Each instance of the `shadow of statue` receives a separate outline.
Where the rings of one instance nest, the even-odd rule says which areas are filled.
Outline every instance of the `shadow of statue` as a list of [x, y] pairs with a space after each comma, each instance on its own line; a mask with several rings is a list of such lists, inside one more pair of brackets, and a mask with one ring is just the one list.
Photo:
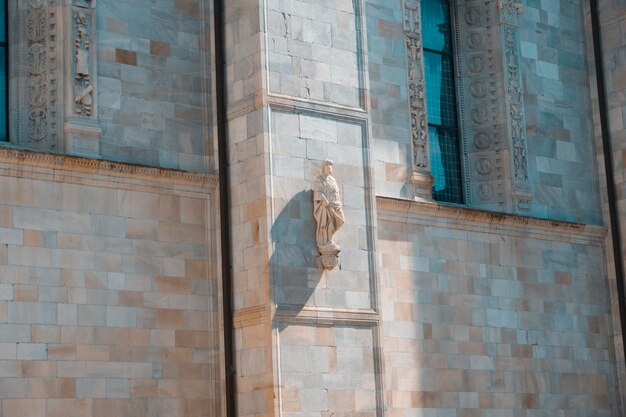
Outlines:
[[324, 275], [324, 270], [319, 261], [319, 253], [316, 242], [316, 224], [313, 215], [313, 202], [311, 190], [301, 191], [288, 201], [277, 216], [271, 228], [270, 234], [274, 250], [273, 254], [270, 260], [270, 269], [274, 302], [279, 305], [300, 309], [306, 305], [313, 303], [312, 297]]

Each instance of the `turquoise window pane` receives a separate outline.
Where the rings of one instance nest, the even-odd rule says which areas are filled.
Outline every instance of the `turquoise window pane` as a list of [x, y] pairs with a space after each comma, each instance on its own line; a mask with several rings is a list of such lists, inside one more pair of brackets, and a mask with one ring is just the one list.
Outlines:
[[8, 141], [7, 113], [7, 76], [6, 47], [0, 47], [0, 141]]
[[429, 123], [439, 125], [450, 128], [456, 128], [457, 124], [455, 77], [453, 63], [450, 57], [436, 53], [430, 52], [425, 52], [424, 57], [427, 104]]
[[424, 63], [426, 87], [426, 95], [429, 130], [429, 142], [431, 166], [431, 172], [434, 178], [433, 191], [433, 198], [438, 201], [463, 204], [463, 187], [457, 114], [457, 103], [456, 82], [454, 68], [450, 8], [447, 0], [421, 0], [422, 35], [424, 42]]
[[0, 0], [0, 42], [5, 43], [7, 42], [6, 21], [6, 0]]
[[431, 161], [431, 173], [434, 177], [433, 192], [433, 198], [438, 201], [443, 201], [453, 203], [463, 203], [463, 194], [462, 173], [459, 156], [459, 150], [458, 135], [457, 131], [433, 126], [429, 126], [429, 141]]
[[423, 37], [423, 44], [425, 48], [444, 52], [449, 54], [452, 53], [452, 42], [450, 24], [450, 11], [448, 1], [432, 0], [422, 0], [421, 5], [421, 17]]

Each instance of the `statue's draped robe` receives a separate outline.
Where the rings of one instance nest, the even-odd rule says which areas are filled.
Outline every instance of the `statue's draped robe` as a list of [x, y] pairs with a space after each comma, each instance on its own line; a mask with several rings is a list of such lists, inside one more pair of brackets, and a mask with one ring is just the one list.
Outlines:
[[[316, 237], [317, 246], [320, 247], [332, 244], [332, 237], [341, 227], [345, 221], [339, 194], [339, 189], [334, 178], [330, 176], [319, 175], [313, 182], [314, 198], [314, 216], [317, 222]], [[324, 196], [328, 203], [324, 201]]]

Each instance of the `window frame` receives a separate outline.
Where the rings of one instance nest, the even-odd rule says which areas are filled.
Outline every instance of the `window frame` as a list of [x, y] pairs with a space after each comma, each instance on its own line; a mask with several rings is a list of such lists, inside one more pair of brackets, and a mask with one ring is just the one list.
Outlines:
[[[464, 126], [464, 114], [463, 85], [461, 81], [460, 72], [460, 62], [461, 56], [459, 52], [460, 32], [460, 28], [458, 22], [458, 7], [457, 0], [438, 0], [442, 2], [446, 1], [448, 5], [450, 24], [451, 54], [423, 46], [422, 51], [424, 62], [426, 62], [426, 53], [433, 53], [449, 58], [452, 65], [452, 69], [455, 104], [456, 128], [453, 129], [431, 123], [428, 108], [426, 104], [427, 120], [427, 128], [440, 128], [446, 131], [456, 131], [456, 135], [458, 150], [459, 173], [461, 177], [458, 181], [461, 188], [459, 195], [461, 202], [454, 202], [435, 199], [434, 182], [432, 188], [433, 200], [440, 204], [465, 207], [469, 207], [471, 202], [470, 197], [468, 162], [468, 153], [466, 137], [466, 130]], [[433, 164], [432, 157], [431, 144], [429, 144], [429, 156], [431, 173]], [[424, 73], [424, 80], [427, 85], [426, 73]], [[423, 13], [420, 13], [420, 19], [423, 19]], [[432, 141], [429, 134], [429, 142]]]

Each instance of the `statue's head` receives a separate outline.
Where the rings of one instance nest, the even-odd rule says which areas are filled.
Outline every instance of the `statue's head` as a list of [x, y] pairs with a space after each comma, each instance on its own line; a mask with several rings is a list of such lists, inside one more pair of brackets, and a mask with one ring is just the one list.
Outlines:
[[332, 175], [332, 172], [333, 164], [332, 160], [327, 159], [325, 160], [324, 160], [321, 166], [321, 169], [322, 175], [327, 176]]

